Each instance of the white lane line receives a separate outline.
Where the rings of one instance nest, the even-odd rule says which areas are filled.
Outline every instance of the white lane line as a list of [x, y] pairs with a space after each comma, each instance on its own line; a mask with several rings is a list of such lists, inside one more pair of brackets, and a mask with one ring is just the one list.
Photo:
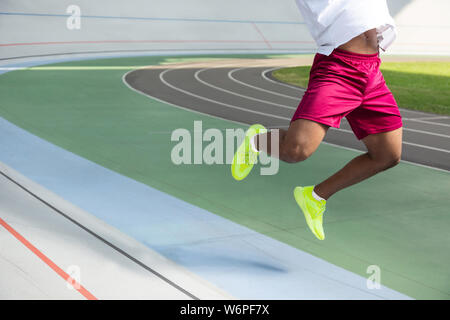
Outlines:
[[421, 130], [408, 128], [404, 127], [403, 129], [407, 131], [416, 132], [424, 134], [432, 135], [441, 137], [446, 138], [450, 138], [450, 135], [435, 133], [429, 133], [431, 132]]
[[257, 90], [271, 94], [294, 100], [297, 102], [301, 101], [300, 100], [300, 97], [294, 97], [276, 92], [268, 90], [258, 87], [248, 84], [236, 79], [233, 77], [233, 73], [240, 70], [247, 69], [247, 68], [243, 67], [245, 68], [238, 68], [234, 69], [229, 72], [228, 73], [228, 78], [232, 80], [232, 81], [240, 84], [254, 89]]
[[442, 123], [432, 122], [424, 120], [418, 119], [406, 119], [404, 120], [417, 122], [429, 124], [442, 126], [449, 127], [450, 127], [450, 124], [446, 124]]
[[268, 114], [263, 112], [257, 111], [252, 110], [225, 103], [215, 100], [207, 98], [179, 88], [171, 84], [164, 79], [164, 75], [169, 72], [171, 71], [171, 69], [167, 69], [160, 73], [159, 77], [162, 83], [163, 83], [174, 90], [178, 91], [190, 96], [206, 101], [220, 105], [230, 108], [240, 110], [246, 112], [262, 115], [289, 121], [291, 120], [290, 118], [274, 115]]
[[[449, 135], [438, 133], [431, 132], [422, 130], [414, 129], [406, 127], [403, 127], [404, 132], [405, 131], [408, 131], [420, 133], [430, 135], [446, 138], [450, 138], [450, 135]], [[348, 123], [348, 120], [345, 118], [343, 118], [342, 121]], [[404, 120], [408, 120], [409, 119], [401, 118]]]
[[425, 148], [429, 149], [446, 153], [449, 153], [450, 155], [450, 150], [449, 150], [438, 148], [428, 146], [424, 146], [420, 144], [417, 144], [409, 142], [403, 142], [403, 144], [419, 147]]
[[450, 119], [450, 117], [446, 116], [435, 116], [431, 117], [411, 118], [412, 119], [427, 120], [435, 120], [446, 119]]
[[[220, 105], [231, 108], [244, 111], [279, 119], [286, 120], [290, 121], [292, 119], [259, 111], [255, 111], [229, 104], [223, 103], [219, 101], [207, 98], [190, 92], [177, 87], [167, 82], [164, 78], [164, 74], [168, 73], [171, 69], [168, 69], [160, 73], [159, 77], [162, 82], [173, 89], [206, 101], [219, 104]], [[403, 144], [410, 145], [427, 149], [444, 152], [446, 153], [450, 153], [450, 150], [442, 149], [414, 143], [403, 141]], [[345, 132], [353, 134], [353, 132], [349, 130], [343, 129], [336, 129]], [[334, 130], [335, 128], [330, 127]]]
[[228, 90], [222, 88], [211, 84], [201, 79], [200, 80], [199, 74], [204, 71], [214, 69], [216, 68], [204, 68], [195, 72], [194, 76], [196, 80], [205, 85], [220, 91], [237, 96], [262, 103], [271, 105], [291, 110], [297, 110], [295, 109], [297, 108], [284, 105], [271, 102], [264, 100], [259, 99], [245, 95], [241, 94]]
[[[422, 145], [404, 141], [402, 143], [406, 145], [410, 145], [414, 146], [428, 149], [442, 152], [446, 153], [450, 153], [450, 150], [438, 148], [433, 147], [429, 146]], [[341, 131], [347, 133], [354, 134], [353, 131], [345, 129], [339, 128], [330, 127], [330, 129], [337, 131]]]
[[[402, 117], [403, 120], [431, 120], [446, 119], [450, 119], [450, 117], [447, 117], [444, 116], [440, 117], [428, 117], [414, 118]], [[404, 108], [403, 111], [405, 110]], [[434, 122], [433, 124], [435, 124]]]

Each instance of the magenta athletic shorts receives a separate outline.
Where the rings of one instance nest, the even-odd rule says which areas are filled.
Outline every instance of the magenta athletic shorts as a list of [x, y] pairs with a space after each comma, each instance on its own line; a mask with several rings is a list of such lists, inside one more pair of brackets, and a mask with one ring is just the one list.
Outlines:
[[310, 120], [339, 129], [341, 118], [346, 117], [354, 133], [358, 139], [362, 139], [368, 135], [395, 130], [402, 127], [402, 119], [396, 102], [384, 79], [379, 67], [381, 62], [377, 54], [358, 54], [342, 50], [335, 49], [330, 56], [316, 54], [312, 67], [308, 87], [293, 117], [291, 122], [301, 118]]

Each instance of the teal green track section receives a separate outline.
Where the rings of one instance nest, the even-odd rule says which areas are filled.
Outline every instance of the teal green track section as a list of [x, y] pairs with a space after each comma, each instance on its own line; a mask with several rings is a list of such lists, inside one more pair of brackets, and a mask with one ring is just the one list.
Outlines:
[[179, 127], [193, 131], [193, 121], [202, 121], [204, 130], [208, 128], [226, 129], [244, 127], [235, 123], [183, 110], [141, 95], [129, 89], [121, 80], [128, 66], [158, 65], [167, 62], [167, 57], [140, 57], [72, 62], [52, 66], [123, 66], [125, 69], [85, 70], [29, 70], [9, 72], [0, 76], [0, 116], [36, 135], [54, 144], [110, 169], [245, 226], [363, 276], [367, 277], [366, 268], [372, 264], [381, 267], [381, 284], [418, 299], [450, 299], [450, 243], [449, 239], [450, 221], [450, 173], [404, 163], [371, 179], [340, 192], [328, 201], [324, 221], [326, 241], [318, 241], [313, 237], [292, 195], [295, 186], [313, 185], [332, 174], [359, 153], [323, 143], [313, 156], [303, 163], [293, 165], [281, 163], [279, 173], [273, 176], [260, 176], [258, 165], [244, 181], [238, 182], [231, 177], [229, 165], [174, 165], [169, 157], [176, 142], [171, 142], [171, 132]]

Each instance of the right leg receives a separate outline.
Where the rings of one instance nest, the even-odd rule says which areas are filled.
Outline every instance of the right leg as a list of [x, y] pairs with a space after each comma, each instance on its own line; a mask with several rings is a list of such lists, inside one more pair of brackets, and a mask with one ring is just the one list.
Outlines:
[[[278, 155], [280, 160], [291, 163], [303, 161], [313, 154], [322, 141], [329, 127], [320, 123], [305, 119], [298, 119], [290, 123], [288, 130], [279, 129], [279, 142], [278, 140], [279, 150]], [[263, 151], [272, 156], [271, 132], [265, 134], [257, 135], [255, 139], [255, 144], [258, 150]]]

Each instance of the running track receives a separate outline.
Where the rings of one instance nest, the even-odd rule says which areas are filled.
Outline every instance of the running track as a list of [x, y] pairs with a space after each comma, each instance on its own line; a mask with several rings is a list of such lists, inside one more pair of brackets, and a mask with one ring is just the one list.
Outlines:
[[[224, 67], [190, 68], [142, 69], [132, 71], [126, 74], [123, 79], [132, 89], [151, 97], [184, 108], [245, 124], [260, 123], [270, 128], [286, 128], [305, 90], [301, 88], [278, 82], [271, 76], [271, 72], [280, 67], [258, 67], [230, 68]], [[404, 124], [403, 161], [407, 161], [450, 171], [450, 117], [401, 109]], [[325, 138], [325, 142], [349, 148], [365, 151], [365, 146], [355, 138], [348, 123], [344, 118], [339, 129], [330, 128]]]

